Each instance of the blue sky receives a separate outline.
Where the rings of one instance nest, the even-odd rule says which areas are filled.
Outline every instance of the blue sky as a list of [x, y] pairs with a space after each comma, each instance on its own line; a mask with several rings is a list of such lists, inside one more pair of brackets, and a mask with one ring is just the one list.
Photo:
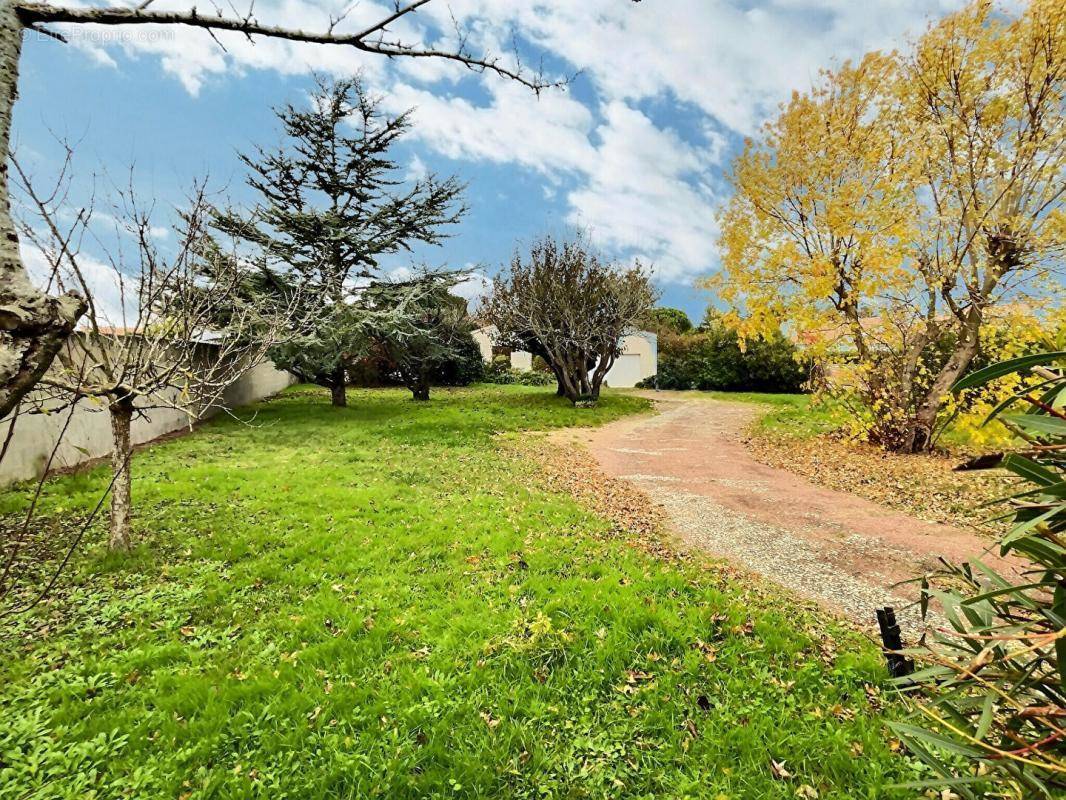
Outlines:
[[[343, 76], [359, 70], [393, 113], [415, 106], [415, 129], [396, 153], [415, 175], [423, 170], [455, 175], [468, 184], [469, 214], [444, 247], [417, 252], [414, 259], [494, 273], [516, 249], [541, 232], [583, 227], [610, 256], [653, 264], [664, 304], [682, 308], [697, 320], [711, 297], [693, 283], [717, 270], [715, 211], [728, 195], [725, 173], [742, 143], [793, 90], [808, 88], [820, 69], [873, 48], [901, 45], [933, 18], [959, 5], [953, 0], [773, 0], [769, 2], [710, 0], [555, 0], [436, 0], [395, 32], [409, 40], [445, 43], [451, 14], [469, 26], [471, 48], [500, 53], [516, 32], [523, 57], [543, 56], [549, 72], [581, 72], [566, 91], [550, 91], [539, 99], [517, 85], [438, 62], [390, 62], [342, 48], [262, 41], [254, 45], [237, 36], [221, 36], [225, 53], [201, 30], [144, 27], [67, 29], [71, 44], [30, 36], [24, 47], [14, 140], [19, 158], [43, 178], [54, 168], [61, 152], [55, 135], [77, 143], [72, 203], [85, 202], [94, 174], [106, 173], [120, 185], [131, 175], [140, 195], [155, 198], [161, 223], [195, 178], [209, 176], [212, 186], [238, 202], [249, 200], [236, 152], [279, 141], [271, 106], [305, 97], [312, 69]], [[319, 30], [343, 4], [302, 0], [260, 0], [255, 9], [259, 21]], [[383, 5], [363, 0], [342, 25], [354, 30], [382, 14]], [[181, 0], [157, 0], [156, 7], [187, 8]]]

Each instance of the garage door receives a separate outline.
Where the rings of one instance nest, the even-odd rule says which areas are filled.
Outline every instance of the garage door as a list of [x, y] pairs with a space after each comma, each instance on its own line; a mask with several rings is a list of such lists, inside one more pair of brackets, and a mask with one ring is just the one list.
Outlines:
[[617, 358], [605, 378], [607, 385], [616, 388], [632, 388], [642, 379], [640, 356], [636, 354], [623, 354]]

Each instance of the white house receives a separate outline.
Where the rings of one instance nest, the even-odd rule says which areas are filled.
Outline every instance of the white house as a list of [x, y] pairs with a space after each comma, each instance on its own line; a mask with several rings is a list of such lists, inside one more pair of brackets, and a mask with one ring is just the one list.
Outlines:
[[[639, 381], [657, 374], [657, 337], [655, 333], [644, 331], [637, 331], [622, 338], [622, 352], [605, 376], [605, 385], [615, 388], [633, 388]], [[478, 343], [483, 359], [487, 362], [491, 362], [497, 329], [490, 325], [473, 331], [474, 340]], [[532, 370], [532, 355], [524, 351], [511, 351], [510, 358], [512, 368], [522, 371]]]

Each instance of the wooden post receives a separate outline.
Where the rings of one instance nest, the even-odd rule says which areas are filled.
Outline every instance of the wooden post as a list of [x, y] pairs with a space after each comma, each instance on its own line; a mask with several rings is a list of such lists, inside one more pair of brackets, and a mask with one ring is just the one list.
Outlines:
[[905, 657], [900, 652], [903, 648], [900, 629], [897, 623], [893, 607], [885, 607], [876, 611], [879, 628], [888, 667], [890, 674], [893, 678], [900, 678], [912, 674], [914, 670], [914, 665], [912, 660]]

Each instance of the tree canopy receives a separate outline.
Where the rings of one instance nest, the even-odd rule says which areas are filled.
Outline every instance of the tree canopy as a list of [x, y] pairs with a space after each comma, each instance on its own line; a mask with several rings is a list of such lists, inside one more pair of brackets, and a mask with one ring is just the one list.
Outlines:
[[296, 338], [271, 353], [278, 366], [292, 370], [304, 380], [331, 388], [336, 405], [344, 405], [345, 365], [365, 351], [367, 340], [361, 318], [360, 292], [369, 281], [381, 279], [381, 257], [410, 249], [415, 243], [439, 244], [445, 236], [444, 228], [459, 221], [466, 209], [461, 202], [463, 187], [455, 178], [439, 179], [432, 174], [415, 181], [405, 181], [389, 151], [410, 126], [408, 112], [391, 118], [380, 110], [380, 99], [368, 93], [359, 77], [339, 80], [318, 79], [308, 109], [288, 104], [276, 110], [285, 139], [281, 146], [240, 156], [249, 171], [248, 183], [260, 199], [251, 213], [230, 209], [218, 212], [214, 227], [253, 246], [260, 275], [254, 284], [257, 291], [275, 294], [282, 303], [297, 298], [302, 312]]
[[[976, 2], [929, 28], [909, 54], [872, 54], [826, 74], [809, 94], [797, 94], [736, 160], [732, 174], [734, 194], [721, 219], [725, 271], [716, 284], [734, 309], [734, 321], [745, 334], [770, 331], [787, 322], [813, 350], [823, 355], [846, 346], [856, 361], [852, 376], [872, 412], [870, 438], [894, 449], [919, 450], [929, 447], [950, 387], [977, 354], [985, 321], [1005, 302], [1040, 305], [1061, 269], [1066, 227], [1062, 198], [1066, 187], [1066, 124], [1062, 115], [1066, 92], [1066, 14], [1061, 3], [1036, 0], [1014, 18], [995, 12], [988, 3]], [[927, 356], [947, 334], [955, 341], [951, 352], [939, 362]]]
[[628, 268], [607, 261], [582, 237], [561, 241], [547, 235], [533, 243], [527, 259], [516, 251], [508, 271], [496, 277], [481, 315], [499, 329], [499, 344], [529, 351], [544, 358], [556, 376], [560, 392], [573, 402], [598, 400], [603, 379], [620, 353], [622, 337], [645, 320], [657, 294], [640, 263]]
[[692, 330], [693, 324], [685, 312], [679, 309], [670, 307], [656, 307], [649, 310], [647, 317], [643, 324], [650, 330], [660, 335], [664, 333], [683, 334]]

